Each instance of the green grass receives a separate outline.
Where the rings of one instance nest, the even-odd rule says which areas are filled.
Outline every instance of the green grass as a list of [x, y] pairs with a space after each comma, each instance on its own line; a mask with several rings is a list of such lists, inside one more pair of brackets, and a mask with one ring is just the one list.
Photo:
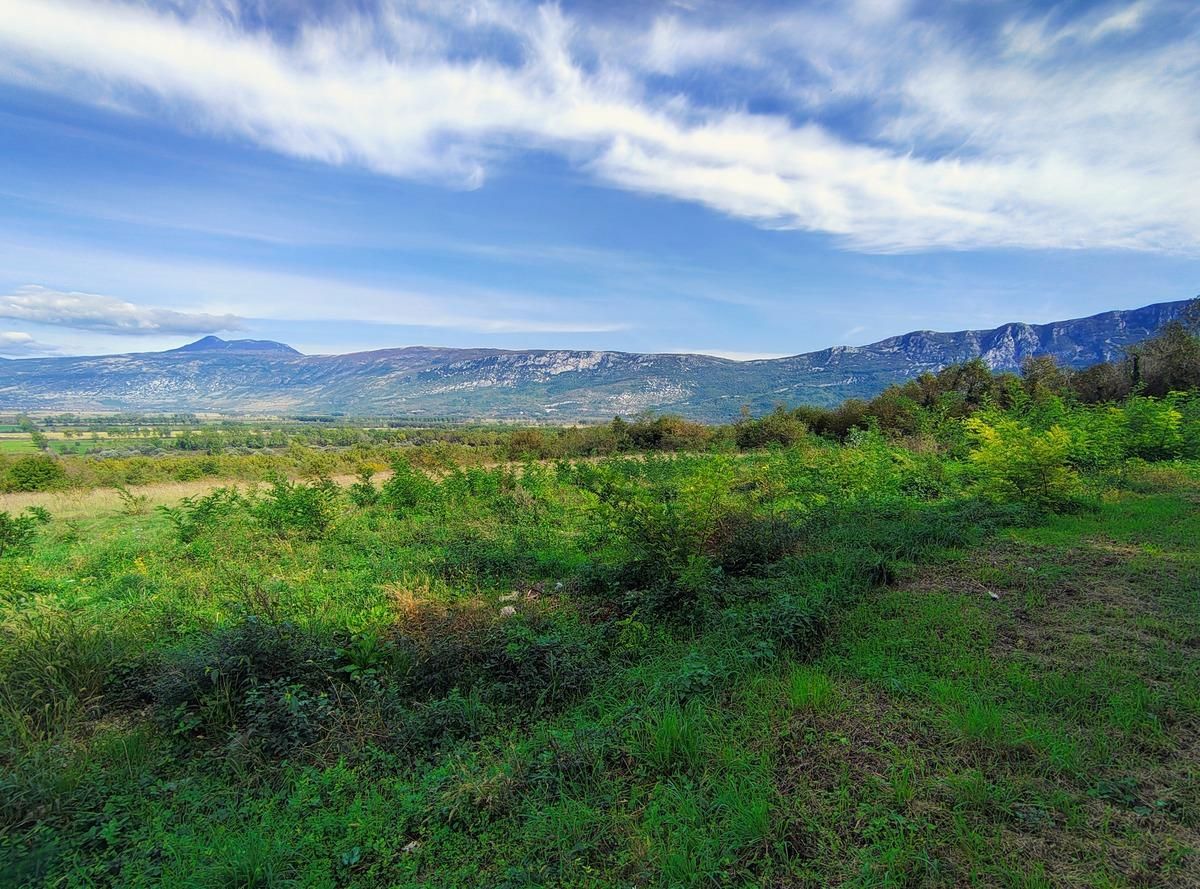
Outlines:
[[1151, 464], [1085, 480], [1089, 490], [1054, 513], [978, 498], [970, 464], [949, 452], [928, 458], [867, 435], [844, 447], [806, 440], [788, 449], [454, 471], [437, 479], [408, 474], [356, 502], [337, 486], [279, 484], [248, 495], [198, 495], [172, 510], [126, 511], [119, 501], [42, 528], [35, 543], [0, 560], [0, 883], [15, 886], [289, 886], [1193, 886], [1200, 871], [1200, 599], [1200, 473], [1194, 463]]
[[[816, 837], [812, 880], [899, 884], [914, 880], [989, 885], [1195, 885], [1199, 852], [1195, 817], [1200, 666], [1188, 652], [1200, 628], [1200, 557], [1195, 484], [1189, 490], [1113, 496], [1095, 513], [1058, 517], [1037, 528], [1017, 530], [948, 564], [917, 572], [911, 581], [868, 598], [845, 616], [822, 658], [810, 668], [834, 675], [838, 696], [874, 709], [869, 724], [859, 717], [811, 719], [809, 731], [846, 738], [864, 760], [860, 779], [837, 762], [849, 753], [823, 745], [837, 778], [834, 791], [813, 778], [799, 750], [796, 767], [803, 789], [790, 803]], [[881, 824], [847, 841], [845, 817]], [[897, 769], [904, 773], [903, 794], [897, 797]]]
[[18, 438], [14, 437], [8, 437], [0, 438], [0, 454], [9, 454], [16, 455], [35, 454], [39, 452], [28, 436]]

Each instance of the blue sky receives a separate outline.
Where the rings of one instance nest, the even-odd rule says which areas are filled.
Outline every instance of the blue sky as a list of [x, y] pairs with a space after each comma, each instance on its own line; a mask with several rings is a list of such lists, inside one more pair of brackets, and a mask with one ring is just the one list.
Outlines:
[[413, 344], [704, 352], [741, 357], [788, 354], [924, 328], [990, 327], [1009, 320], [1046, 321], [1196, 295], [1200, 284], [1200, 10], [1191, 0], [1053, 4], [879, 0], [801, 4], [682, 2], [517, 3], [511, 0], [114, 2], [0, 0], [0, 355], [88, 354], [169, 348], [206, 334], [282, 339], [307, 352], [337, 352]]

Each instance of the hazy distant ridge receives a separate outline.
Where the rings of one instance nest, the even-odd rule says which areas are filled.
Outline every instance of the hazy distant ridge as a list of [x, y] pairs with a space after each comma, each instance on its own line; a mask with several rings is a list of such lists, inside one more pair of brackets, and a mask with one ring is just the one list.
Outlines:
[[1027, 354], [1051, 354], [1064, 364], [1079, 367], [1116, 357], [1122, 348], [1151, 335], [1180, 312], [1186, 300], [1040, 325], [1010, 323], [991, 330], [946, 333], [915, 331], [860, 347], [839, 346], [791, 357], [742, 363], [701, 355], [555, 350], [518, 351], [413, 347], [329, 356], [307, 356], [284, 344], [263, 340], [224, 340], [211, 336], [172, 351], [121, 355], [0, 360], [0, 410], [198, 410], [253, 413], [342, 412], [353, 414], [454, 416], [488, 418], [602, 418], [648, 410], [666, 410], [704, 419], [729, 419], [745, 404], [761, 410], [778, 402], [830, 404], [851, 396], [873, 396], [891, 383], [978, 356], [995, 369], [1016, 369]]

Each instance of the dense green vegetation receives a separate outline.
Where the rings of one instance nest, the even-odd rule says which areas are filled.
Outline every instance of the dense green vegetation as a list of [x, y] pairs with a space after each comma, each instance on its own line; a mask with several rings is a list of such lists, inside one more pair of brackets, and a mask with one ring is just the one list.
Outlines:
[[[1056, 369], [1033, 363], [1021, 378], [995, 377], [976, 365], [957, 367], [837, 411], [785, 410], [714, 429], [663, 417], [570, 430], [444, 431], [495, 438], [491, 442], [379, 442], [330, 450], [290, 442], [290, 453], [143, 457], [148, 479], [172, 460], [209, 459], [231, 477], [271, 477], [264, 485], [216, 487], [155, 511], [125, 488], [118, 507], [66, 522], [35, 510], [0, 524], [0, 871], [9, 886], [701, 886], [820, 885], [1187, 886], [1200, 874], [1200, 520], [1200, 397], [1185, 387], [1150, 392], [1156, 360], [1141, 359], [1133, 389], [1094, 404]], [[82, 470], [47, 457], [7, 478], [39, 478], [47, 459], [69, 480]], [[338, 468], [362, 470], [349, 486], [326, 477]]]

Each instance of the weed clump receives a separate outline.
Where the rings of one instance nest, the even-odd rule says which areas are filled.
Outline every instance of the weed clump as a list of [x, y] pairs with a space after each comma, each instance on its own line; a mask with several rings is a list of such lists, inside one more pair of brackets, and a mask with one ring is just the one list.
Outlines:
[[215, 633], [196, 647], [176, 655], [151, 658], [141, 669], [139, 695], [150, 701], [164, 730], [177, 738], [258, 747], [270, 755], [281, 755], [315, 742], [320, 725], [329, 719], [329, 689], [341, 666], [333, 649], [293, 625], [272, 623], [252, 617]]

